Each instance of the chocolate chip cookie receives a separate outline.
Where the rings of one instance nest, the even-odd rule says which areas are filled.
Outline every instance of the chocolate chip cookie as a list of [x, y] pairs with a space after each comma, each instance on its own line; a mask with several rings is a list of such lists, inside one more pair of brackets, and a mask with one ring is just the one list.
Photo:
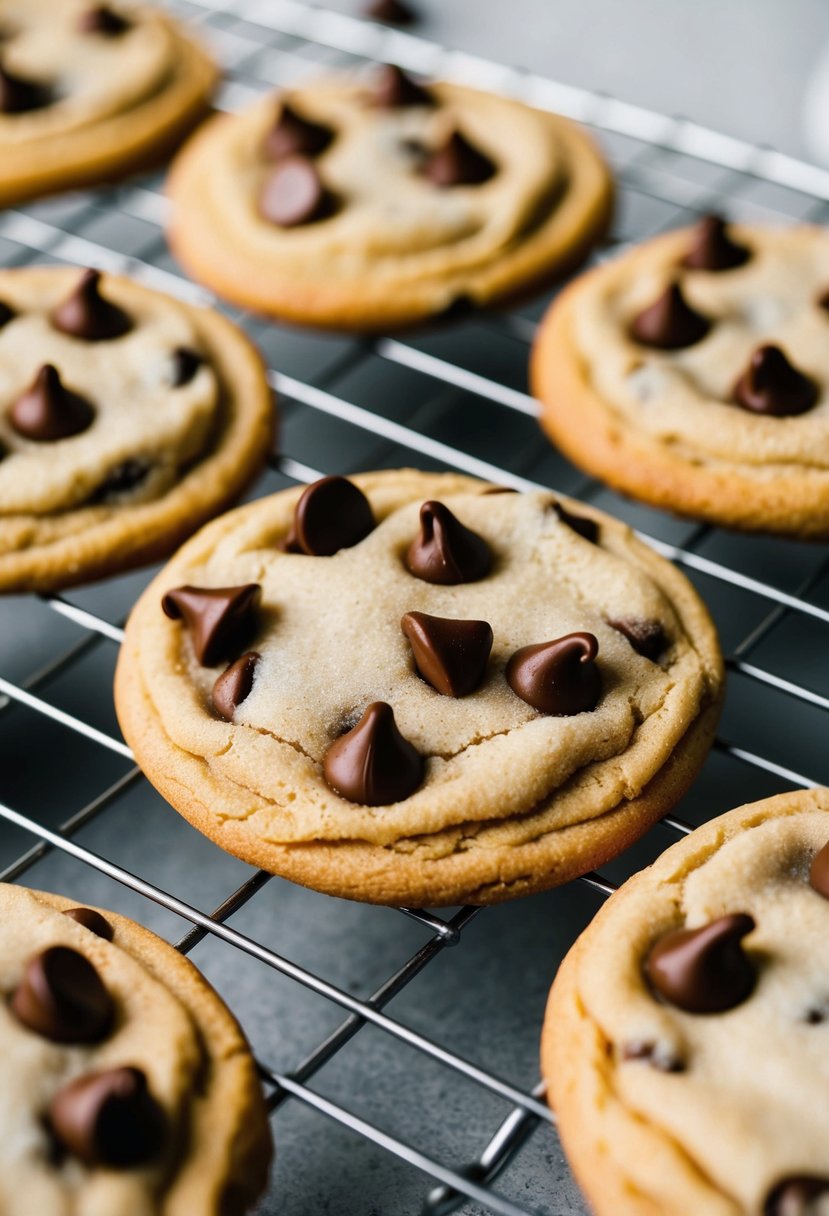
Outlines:
[[829, 536], [829, 240], [824, 229], [806, 226], [778, 229], [729, 225], [711, 215], [692, 228], [661, 236], [579, 279], [556, 300], [541, 326], [533, 353], [531, 385], [542, 404], [541, 422], [555, 443], [575, 463], [633, 497], [687, 515], [736, 528], [818, 539]]
[[192, 275], [235, 303], [296, 322], [330, 327], [370, 330], [416, 322], [460, 303], [489, 304], [576, 264], [605, 229], [612, 203], [609, 172], [585, 133], [568, 121], [508, 99], [451, 84], [418, 82], [389, 65], [367, 75], [297, 87], [275, 99], [269, 96], [238, 115], [216, 117], [186, 146], [174, 164], [169, 189], [174, 207], [169, 235], [173, 250]]
[[44, 193], [97, 182], [141, 166], [171, 147], [204, 111], [218, 72], [202, 48], [165, 14], [148, 6], [83, 0], [0, 0], [0, 206], [7, 206]]
[[824, 1041], [829, 1010], [829, 791], [822, 789], [781, 795], [731, 811], [693, 832], [614, 894], [565, 959], [551, 991], [542, 1041], [542, 1064], [566, 1152], [597, 1216], [687, 1216], [821, 1216], [829, 1200], [829, 1122], [823, 1097], [829, 1077]]
[[179, 552], [145, 592], [130, 618], [116, 676], [116, 704], [121, 725], [149, 779], [187, 819], [227, 850], [256, 865], [328, 893], [371, 902], [431, 905], [502, 900], [564, 882], [618, 853], [670, 808], [690, 783], [711, 744], [724, 679], [716, 636], [704, 607], [685, 578], [611, 517], [543, 492], [518, 495], [460, 476], [403, 470], [332, 478], [257, 501], [211, 523]]
[[4, 1061], [0, 1203], [5, 1216], [28, 1216], [75, 1212], [128, 1216], [239, 1216], [248, 1211], [264, 1188], [272, 1147], [255, 1064], [237, 1022], [194, 966], [168, 944], [123, 916], [75, 905], [67, 898], [3, 884], [0, 888], [2, 939], [0, 1034]]
[[63, 268], [28, 268], [0, 271], [0, 591], [49, 590], [116, 572], [166, 554], [203, 522], [233, 500], [262, 465], [272, 436], [272, 407], [262, 361], [242, 333], [217, 313], [189, 306], [129, 280]]

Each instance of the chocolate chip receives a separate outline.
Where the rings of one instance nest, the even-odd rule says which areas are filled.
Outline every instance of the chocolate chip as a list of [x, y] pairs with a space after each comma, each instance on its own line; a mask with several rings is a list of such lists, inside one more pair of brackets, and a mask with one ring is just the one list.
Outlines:
[[681, 262], [687, 268], [714, 272], [732, 269], [744, 264], [751, 257], [751, 251], [731, 238], [726, 224], [722, 217], [715, 215], [708, 215], [701, 218], [693, 230], [690, 249]]
[[374, 0], [364, 9], [364, 16], [372, 20], [388, 24], [401, 26], [413, 24], [417, 18], [412, 9], [400, 0]]
[[101, 4], [93, 7], [82, 13], [78, 21], [78, 28], [81, 33], [100, 34], [106, 37], [118, 37], [130, 29], [130, 22], [122, 15], [105, 4]]
[[383, 65], [377, 71], [374, 78], [372, 97], [374, 105], [380, 108], [397, 108], [413, 106], [431, 106], [435, 104], [429, 92], [395, 65]]
[[217, 679], [212, 689], [211, 698], [213, 707], [220, 717], [228, 721], [232, 721], [235, 710], [250, 694], [253, 684], [255, 669], [261, 657], [257, 652], [248, 652], [231, 664]]
[[51, 318], [53, 325], [60, 331], [70, 336], [89, 342], [113, 340], [125, 334], [132, 329], [132, 320], [122, 309], [101, 295], [100, 288], [100, 271], [89, 269], [84, 272], [73, 292], [53, 310]]
[[813, 889], [825, 898], [829, 899], [829, 842], [816, 853], [810, 869], [809, 882]]
[[749, 914], [737, 913], [724, 916], [698, 929], [683, 929], [669, 932], [659, 939], [651, 949], [646, 961], [646, 973], [653, 987], [666, 1001], [688, 1013], [713, 1013], [726, 1011], [742, 1003], [753, 991], [756, 979], [754, 967], [741, 946], [741, 940], [755, 928], [755, 921]]
[[632, 323], [630, 331], [632, 338], [640, 344], [664, 350], [673, 350], [688, 347], [697, 343], [707, 335], [711, 327], [708, 319], [693, 309], [686, 301], [678, 283], [672, 283], [655, 302], [636, 316]]
[[396, 725], [392, 708], [384, 702], [375, 702], [368, 707], [356, 726], [333, 743], [325, 755], [323, 767], [325, 779], [334, 791], [350, 801], [370, 806], [385, 805], [406, 799], [423, 781], [424, 763], [418, 752], [401, 734]]
[[598, 653], [598, 641], [592, 633], [575, 632], [554, 640], [521, 648], [512, 655], [506, 667], [506, 679], [513, 691], [523, 700], [541, 713], [558, 716], [568, 716], [594, 710], [601, 696], [601, 677], [595, 660]]
[[69, 947], [53, 946], [32, 957], [26, 965], [23, 978], [11, 998], [11, 1009], [21, 1023], [31, 1030], [55, 1042], [68, 1043], [89, 1043], [101, 1041], [108, 1033], [113, 1020], [114, 1004], [96, 969], [84, 955]]
[[401, 618], [401, 629], [410, 642], [416, 668], [421, 677], [439, 693], [453, 697], [466, 696], [477, 688], [484, 676], [493, 640], [493, 630], [487, 622], [478, 620], [461, 620], [442, 618], [419, 612], [408, 612]]
[[310, 484], [303, 492], [296, 506], [290, 531], [283, 544], [285, 551], [315, 556], [330, 556], [342, 549], [352, 547], [365, 538], [375, 527], [373, 512], [366, 496], [348, 479], [338, 476], [329, 476]]
[[776, 345], [766, 344], [754, 351], [747, 367], [735, 385], [734, 402], [752, 412], [779, 417], [800, 415], [808, 411], [816, 404], [819, 395], [817, 384], [791, 364], [782, 350]]
[[190, 382], [204, 362], [202, 355], [193, 349], [185, 347], [177, 347], [172, 353], [172, 368], [171, 383], [173, 387], [181, 387]]
[[259, 198], [259, 210], [264, 219], [280, 227], [289, 228], [304, 225], [326, 217], [331, 214], [332, 204], [316, 168], [311, 160], [302, 156], [294, 155], [285, 158], [270, 173], [264, 183]]
[[96, 935], [108, 941], [113, 941], [114, 931], [110, 923], [99, 912], [90, 908], [80, 906], [64, 910], [63, 914], [80, 924]]
[[676, 1058], [671, 1051], [663, 1045], [648, 1041], [637, 1041], [624, 1044], [621, 1054], [624, 1061], [643, 1061], [660, 1071], [668, 1073], [680, 1073], [686, 1070], [682, 1061]]
[[53, 365], [47, 364], [40, 369], [30, 387], [12, 406], [9, 417], [13, 429], [23, 437], [35, 442], [54, 442], [80, 433], [88, 429], [94, 419], [95, 413], [89, 402], [82, 396], [64, 387], [57, 371]]
[[45, 85], [14, 74], [0, 65], [0, 113], [14, 114], [27, 112], [43, 108], [51, 104], [53, 100], [52, 89]]
[[810, 1175], [796, 1175], [785, 1179], [778, 1183], [768, 1195], [763, 1208], [763, 1216], [808, 1216], [811, 1210], [811, 1201], [829, 1194], [829, 1179]]
[[608, 625], [624, 635], [638, 654], [656, 663], [667, 646], [667, 640], [663, 626], [659, 621], [636, 618], [608, 619]]
[[149, 474], [151, 467], [146, 460], [130, 458], [115, 466], [91, 495], [89, 501], [94, 504], [104, 503], [129, 492], [143, 483]]
[[182, 619], [190, 634], [197, 659], [204, 666], [213, 666], [224, 659], [230, 659], [242, 646], [254, 629], [257, 609], [261, 598], [261, 586], [254, 583], [240, 586], [220, 588], [204, 588], [184, 586], [169, 591], [162, 597], [162, 609], [170, 619]]
[[567, 510], [558, 502], [554, 502], [551, 507], [563, 524], [591, 543], [597, 544], [600, 530], [598, 523], [591, 519], [575, 515]]
[[13, 319], [16, 314], [12, 308], [1, 300], [0, 301], [0, 330]]
[[490, 179], [497, 172], [494, 163], [477, 149], [459, 132], [455, 131], [446, 140], [442, 146], [434, 151], [424, 166], [423, 173], [434, 184], [443, 188], [467, 185], [478, 185]]
[[429, 583], [451, 585], [476, 581], [486, 576], [491, 568], [491, 554], [486, 541], [476, 533], [466, 527], [439, 501], [426, 501], [420, 509], [420, 532], [411, 543], [406, 554], [406, 566], [413, 575]]
[[165, 1121], [162, 1109], [149, 1092], [145, 1074], [138, 1068], [122, 1067], [106, 1071], [89, 1073], [69, 1083], [56, 1093], [49, 1107], [48, 1121], [55, 1136], [64, 1148], [89, 1167], [132, 1168], [148, 1162], [160, 1154], [164, 1139]]
[[265, 155], [272, 160], [280, 160], [293, 155], [312, 157], [319, 154], [327, 148], [334, 138], [334, 133], [331, 128], [303, 117], [287, 102], [282, 102], [277, 118], [266, 136], [263, 147]]

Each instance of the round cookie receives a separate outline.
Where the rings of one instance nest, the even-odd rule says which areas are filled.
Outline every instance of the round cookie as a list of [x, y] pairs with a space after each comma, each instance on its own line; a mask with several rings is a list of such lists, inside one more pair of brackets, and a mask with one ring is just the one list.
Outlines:
[[557, 885], [600, 864], [632, 842], [673, 805], [689, 785], [709, 749], [719, 712], [723, 675], [716, 634], [704, 607], [686, 579], [616, 520], [576, 503], [565, 508], [548, 491], [519, 496], [458, 475], [401, 470], [330, 479], [257, 501], [214, 521], [182, 549], [146, 590], [130, 617], [116, 675], [116, 706], [122, 729], [148, 777], [181, 814], [228, 851], [256, 865], [327, 893], [377, 903], [431, 905], [494, 902]]
[[578, 263], [609, 222], [612, 191], [608, 170], [584, 132], [566, 120], [502, 97], [447, 83], [420, 85], [390, 66], [365, 77], [349, 77], [298, 87], [278, 98], [264, 98], [240, 114], [214, 117], [182, 151], [173, 166], [169, 186], [173, 206], [169, 238], [176, 255], [192, 275], [235, 303], [302, 324], [369, 331], [416, 322], [461, 303], [488, 304], [526, 289]]
[[92, 0], [0, 0], [0, 206], [7, 206], [49, 192], [99, 182], [114, 175], [141, 168], [173, 146], [205, 111], [218, 71], [204, 51], [177, 24], [161, 12], [145, 5], [100, 4]]
[[829, 1005], [826, 977], [829, 966], [829, 791], [823, 789], [784, 794], [734, 810], [697, 829], [613, 895], [565, 958], [551, 991], [542, 1039], [542, 1066], [565, 1149], [596, 1216], [822, 1216], [829, 1202], [828, 1123], [823, 1097], [829, 1077], [824, 1042]]
[[725, 225], [715, 217], [707, 217], [694, 229], [670, 232], [577, 279], [551, 306], [538, 332], [532, 358], [531, 383], [541, 405], [541, 423], [558, 447], [579, 466], [627, 494], [654, 505], [730, 527], [820, 539], [829, 536], [829, 318], [826, 295], [829, 284], [829, 237], [822, 228], [807, 226], [781, 229]]
[[236, 1020], [195, 967], [167, 943], [122, 915], [77, 906], [64, 897], [1, 884], [2, 940], [0, 1030], [5, 1064], [0, 1116], [2, 1131], [0, 1203], [5, 1216], [74, 1212], [117, 1216], [237, 1216], [248, 1211], [264, 1188], [273, 1150], [256, 1065]]
[[113, 573], [165, 555], [206, 520], [234, 499], [259, 470], [268, 451], [273, 427], [271, 397], [260, 357], [241, 332], [217, 313], [192, 307], [129, 280], [66, 268], [24, 268], [0, 273], [0, 591], [50, 590]]

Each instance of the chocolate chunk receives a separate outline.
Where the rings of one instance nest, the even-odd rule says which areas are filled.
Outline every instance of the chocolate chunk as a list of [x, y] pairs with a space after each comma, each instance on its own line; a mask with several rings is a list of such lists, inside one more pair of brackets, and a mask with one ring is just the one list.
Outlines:
[[54, 442], [80, 433], [91, 427], [95, 414], [93, 408], [85, 398], [65, 388], [55, 367], [48, 363], [40, 369], [30, 387], [12, 406], [9, 417], [13, 429], [23, 437], [35, 442]]
[[416, 668], [421, 677], [438, 692], [446, 696], [459, 697], [466, 696], [477, 688], [484, 676], [493, 640], [493, 630], [487, 622], [478, 620], [461, 620], [442, 618], [419, 612], [408, 612], [401, 618], [401, 629], [410, 642]]
[[594, 710], [601, 696], [601, 677], [595, 660], [598, 653], [598, 641], [593, 634], [586, 632], [575, 632], [552, 641], [522, 647], [511, 656], [506, 668], [506, 679], [513, 691], [523, 700], [541, 713], [558, 716], [568, 716]]
[[271, 223], [284, 228], [290, 228], [310, 223], [330, 215], [333, 209], [332, 202], [312, 161], [306, 157], [295, 155], [284, 158], [271, 172], [262, 187], [259, 199], [259, 213]]
[[190, 348], [184, 347], [177, 347], [172, 353], [172, 369], [171, 382], [173, 387], [182, 387], [193, 379], [204, 361], [200, 353]]
[[810, 869], [809, 882], [813, 889], [825, 898], [829, 899], [829, 842], [816, 853]]
[[145, 1074], [135, 1067], [121, 1067], [106, 1071], [89, 1073], [67, 1084], [55, 1094], [49, 1107], [48, 1121], [55, 1136], [63, 1147], [89, 1167], [131, 1168], [145, 1163], [160, 1155], [164, 1141], [165, 1121], [162, 1109], [149, 1092]]
[[263, 147], [265, 155], [272, 160], [280, 160], [293, 155], [312, 157], [319, 154], [327, 148], [334, 138], [334, 133], [331, 128], [303, 117], [287, 102], [281, 102], [277, 119], [266, 136]]
[[46, 85], [19, 76], [5, 69], [0, 64], [0, 113], [13, 114], [22, 113], [43, 108], [51, 104], [53, 100], [52, 90]]
[[225, 720], [232, 721], [235, 709], [250, 695], [253, 684], [255, 669], [261, 657], [257, 652], [248, 652], [233, 663], [218, 677], [212, 689], [211, 698], [214, 709]]
[[150, 471], [151, 466], [145, 460], [137, 459], [128, 459], [114, 467], [89, 498], [90, 503], [96, 504], [107, 502], [136, 488], [145, 481]]
[[338, 476], [329, 476], [310, 484], [302, 494], [296, 506], [290, 531], [282, 547], [288, 552], [317, 556], [330, 556], [342, 549], [352, 547], [365, 538], [375, 527], [373, 512], [366, 496], [348, 479]]
[[407, 798], [423, 781], [424, 761], [417, 751], [400, 733], [396, 725], [392, 708], [384, 702], [375, 702], [368, 707], [355, 727], [335, 741], [325, 755], [323, 769], [326, 782], [339, 794], [350, 801], [371, 806], [391, 804]]
[[417, 19], [415, 14], [410, 7], [398, 0], [373, 0], [364, 11], [364, 15], [369, 19], [387, 24], [402, 26], [413, 24]]
[[672, 283], [655, 302], [636, 316], [631, 325], [630, 332], [633, 339], [640, 344], [664, 350], [674, 350], [688, 347], [697, 343], [707, 335], [711, 327], [708, 319], [693, 309], [686, 301], [678, 283]]
[[811, 1202], [829, 1193], [829, 1179], [815, 1176], [799, 1175], [787, 1178], [778, 1183], [769, 1194], [763, 1208], [763, 1216], [808, 1216], [812, 1210]]
[[114, 1004], [96, 969], [84, 955], [69, 947], [53, 946], [29, 959], [22, 979], [11, 999], [11, 1009], [21, 1023], [31, 1030], [55, 1042], [68, 1043], [91, 1043], [101, 1041], [109, 1031], [113, 1021]]
[[162, 597], [162, 609], [170, 619], [182, 619], [190, 634], [196, 657], [203, 666], [213, 666], [222, 660], [231, 658], [242, 646], [253, 631], [261, 595], [261, 585], [254, 583], [240, 586], [220, 588], [204, 588], [184, 586], [169, 591]]
[[466, 527], [439, 501], [426, 501], [420, 509], [420, 532], [411, 543], [406, 554], [406, 566], [413, 575], [429, 583], [451, 585], [476, 581], [486, 576], [491, 568], [491, 554], [486, 541], [476, 533]]
[[431, 106], [435, 104], [429, 92], [395, 65], [383, 65], [376, 71], [372, 96], [374, 105], [380, 108], [397, 108], [413, 106]]
[[635, 618], [609, 619], [607, 623], [614, 629], [623, 634], [637, 653], [656, 663], [667, 646], [667, 641], [663, 626], [659, 621]]
[[701, 218], [693, 231], [691, 248], [682, 261], [686, 268], [717, 272], [736, 268], [749, 260], [751, 251], [731, 238], [726, 224], [722, 217], [715, 215], [708, 215]]
[[1, 300], [0, 301], [0, 330], [13, 319], [16, 315], [13, 309]]
[[659, 939], [652, 948], [646, 960], [646, 972], [653, 987], [666, 1001], [688, 1013], [713, 1013], [726, 1011], [742, 1003], [752, 992], [756, 979], [754, 967], [741, 946], [741, 940], [755, 928], [755, 921], [749, 914], [737, 913], [724, 916], [698, 929], [683, 929], [669, 932]]
[[64, 910], [63, 914], [79, 923], [97, 936], [109, 941], [113, 939], [114, 931], [111, 925], [100, 913], [93, 909], [81, 906]]
[[82, 13], [78, 21], [78, 30], [83, 33], [99, 34], [109, 37], [118, 37], [130, 29], [130, 22], [122, 15], [105, 4], [101, 4], [93, 7]]
[[75, 289], [65, 300], [54, 309], [51, 319], [54, 326], [63, 333], [85, 341], [106, 341], [120, 337], [132, 329], [132, 319], [121, 309], [100, 294], [100, 272], [89, 268], [83, 274]]
[[599, 534], [599, 525], [591, 519], [575, 515], [568, 511], [559, 502], [553, 502], [552, 507], [561, 522], [586, 540], [594, 544], [598, 542]]
[[497, 172], [494, 163], [477, 149], [459, 132], [455, 131], [447, 139], [442, 146], [433, 152], [424, 166], [423, 171], [425, 176], [436, 185], [443, 188], [467, 185], [478, 185], [490, 179]]
[[754, 351], [747, 367], [737, 382], [734, 391], [734, 402], [752, 412], [779, 417], [800, 415], [811, 409], [817, 402], [819, 394], [817, 384], [791, 364], [782, 350], [776, 345], [766, 344]]

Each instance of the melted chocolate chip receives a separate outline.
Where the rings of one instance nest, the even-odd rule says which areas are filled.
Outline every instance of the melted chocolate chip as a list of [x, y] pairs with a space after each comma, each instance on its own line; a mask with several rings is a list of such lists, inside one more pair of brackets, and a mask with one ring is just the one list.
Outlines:
[[402, 26], [413, 24], [417, 18], [412, 9], [400, 0], [373, 0], [364, 11], [364, 15], [369, 19], [387, 24]]
[[636, 316], [631, 325], [630, 332], [633, 339], [642, 345], [665, 350], [674, 350], [688, 347], [702, 340], [710, 331], [710, 322], [687, 303], [678, 283], [672, 283], [655, 302]]
[[132, 330], [132, 320], [123, 310], [102, 295], [100, 289], [101, 272], [89, 268], [84, 273], [72, 293], [54, 309], [51, 319], [55, 328], [68, 335], [89, 342], [114, 340]]
[[399, 108], [413, 106], [433, 106], [434, 101], [430, 93], [398, 67], [393, 65], [382, 65], [375, 74], [372, 96], [374, 105], [380, 108]]
[[784, 353], [778, 346], [766, 344], [754, 351], [747, 367], [737, 382], [734, 391], [734, 401], [745, 409], [757, 413], [779, 417], [800, 415], [808, 411], [816, 404], [819, 395], [817, 384], [791, 364]]
[[810, 1175], [797, 1175], [784, 1179], [775, 1186], [768, 1196], [763, 1208], [763, 1216], [809, 1216], [811, 1201], [829, 1193], [829, 1179]]
[[0, 301], [0, 330], [13, 319], [16, 314], [12, 308], [1, 300]]
[[429, 583], [451, 585], [476, 581], [486, 576], [491, 568], [491, 554], [486, 541], [476, 533], [466, 527], [439, 501], [426, 501], [420, 509], [420, 532], [411, 543], [406, 554], [406, 566], [413, 575]]
[[809, 882], [813, 889], [825, 898], [829, 899], [829, 842], [816, 853], [810, 869]]
[[280, 227], [291, 228], [307, 224], [327, 217], [333, 210], [332, 199], [325, 189], [317, 169], [311, 160], [304, 156], [295, 155], [284, 158], [271, 172], [265, 181], [259, 197], [259, 210], [264, 219]]
[[310, 484], [302, 494], [295, 509], [292, 526], [282, 547], [288, 552], [317, 556], [330, 556], [342, 549], [352, 547], [365, 538], [375, 527], [373, 512], [366, 496], [348, 479], [338, 476], [329, 476]]
[[668, 644], [663, 626], [659, 621], [636, 618], [619, 618], [609, 619], [607, 623], [614, 629], [623, 634], [637, 653], [656, 663]]
[[172, 353], [172, 364], [171, 383], [173, 387], [181, 387], [192, 381], [204, 361], [200, 353], [190, 348], [184, 347], [176, 347]]
[[104, 503], [129, 492], [143, 483], [149, 474], [151, 467], [146, 461], [137, 458], [126, 460], [113, 468], [104, 480], [97, 488], [91, 496], [89, 501], [94, 504]]
[[622, 1058], [626, 1061], [643, 1061], [660, 1071], [670, 1073], [680, 1073], [686, 1070], [682, 1061], [676, 1058], [665, 1046], [648, 1041], [635, 1041], [625, 1044], [622, 1050]]
[[123, 1067], [106, 1071], [89, 1073], [69, 1083], [57, 1092], [49, 1107], [48, 1121], [55, 1136], [64, 1148], [89, 1167], [132, 1168], [148, 1162], [160, 1154], [163, 1145], [165, 1122], [162, 1109], [149, 1092], [145, 1074], [137, 1068]]
[[189, 632], [197, 659], [204, 666], [213, 666], [224, 659], [229, 659], [239, 650], [253, 631], [261, 595], [259, 583], [223, 588], [200, 588], [192, 586], [183, 586], [167, 592], [162, 599], [162, 609], [170, 619], [182, 619]]
[[554, 501], [552, 508], [563, 524], [591, 543], [597, 543], [599, 536], [599, 526], [594, 520], [572, 514], [559, 503]]
[[23, 978], [11, 998], [11, 1009], [20, 1022], [29, 1029], [55, 1042], [68, 1043], [89, 1043], [101, 1041], [108, 1033], [112, 1023], [114, 1011], [113, 1001], [92, 963], [76, 950], [63, 946], [54, 946], [32, 957], [26, 965]]
[[569, 716], [594, 710], [601, 696], [601, 679], [595, 659], [598, 653], [598, 641], [592, 633], [574, 632], [553, 641], [522, 647], [512, 655], [506, 667], [506, 679], [513, 691], [523, 700], [541, 713], [558, 716]]
[[249, 695], [253, 685], [255, 669], [261, 657], [257, 652], [248, 652], [231, 664], [217, 679], [213, 686], [211, 697], [213, 707], [220, 717], [228, 721], [232, 720], [236, 709]]
[[114, 931], [110, 923], [99, 912], [90, 908], [80, 906], [64, 910], [63, 914], [80, 924], [96, 935], [108, 941], [113, 941]]
[[316, 156], [327, 148], [334, 138], [334, 132], [328, 127], [303, 117], [287, 102], [282, 102], [277, 118], [266, 137], [263, 146], [266, 157], [275, 161], [296, 155], [307, 157]]
[[43, 108], [51, 104], [53, 100], [52, 90], [46, 85], [19, 76], [5, 69], [0, 64], [0, 113], [14, 114], [27, 112]]
[[82, 396], [64, 387], [55, 366], [48, 364], [41, 368], [31, 386], [12, 406], [9, 417], [12, 427], [17, 433], [33, 442], [53, 442], [73, 436], [87, 430], [94, 420], [95, 412], [89, 402]]
[[118, 37], [131, 28], [130, 23], [125, 17], [105, 4], [101, 4], [93, 7], [82, 13], [78, 21], [78, 28], [81, 33], [100, 34], [106, 37]]
[[391, 804], [407, 798], [423, 781], [424, 761], [417, 751], [401, 734], [396, 725], [392, 708], [384, 702], [375, 702], [368, 707], [357, 725], [333, 743], [326, 754], [323, 766], [326, 781], [338, 794], [351, 801], [371, 806]]
[[438, 692], [446, 696], [461, 697], [473, 692], [483, 679], [492, 645], [493, 631], [488, 622], [477, 620], [459, 620], [436, 617], [419, 612], [409, 612], [401, 618], [401, 628], [410, 643], [416, 668], [420, 676]]
[[492, 161], [477, 149], [459, 132], [455, 131], [447, 139], [442, 146], [433, 152], [423, 167], [423, 174], [434, 184], [443, 188], [468, 185], [476, 185], [484, 183], [495, 174], [496, 168]]
[[754, 967], [741, 946], [742, 939], [755, 928], [755, 921], [747, 914], [737, 913], [724, 916], [698, 929], [683, 929], [669, 932], [659, 939], [652, 948], [646, 960], [646, 971], [653, 988], [669, 1003], [689, 1013], [714, 1013], [726, 1011], [742, 1003], [753, 991], [756, 979]]
[[715, 215], [708, 215], [701, 218], [692, 233], [691, 246], [682, 263], [686, 268], [716, 272], [732, 269], [744, 264], [751, 257], [751, 251], [731, 238], [726, 224], [722, 217]]

